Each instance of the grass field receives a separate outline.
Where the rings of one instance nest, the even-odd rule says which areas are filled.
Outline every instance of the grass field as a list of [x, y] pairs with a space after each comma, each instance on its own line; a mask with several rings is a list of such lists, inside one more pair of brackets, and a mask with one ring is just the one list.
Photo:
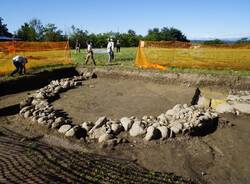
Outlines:
[[250, 49], [243, 49], [221, 48], [201, 48], [197, 49], [177, 48], [143, 48], [144, 52], [148, 62], [158, 64], [169, 67], [183, 68], [202, 69], [225, 70], [250, 70]]
[[[121, 52], [117, 53], [115, 51], [115, 58], [113, 62], [112, 63], [108, 63], [108, 54], [106, 53], [106, 49], [97, 50], [96, 53], [94, 50], [94, 57], [96, 62], [98, 66], [113, 66], [117, 65], [122, 66], [134, 66], [134, 62], [136, 54], [136, 48], [121, 48]], [[86, 51], [84, 48], [80, 53], [75, 53], [75, 52], [73, 49], [71, 53], [73, 63], [85, 65]], [[90, 61], [89, 60], [88, 65], [91, 65], [91, 58]], [[97, 51], [102, 51], [104, 52], [99, 52]]]
[[[229, 75], [250, 76], [250, 49], [207, 48], [191, 49], [184, 49], [178, 48], [174, 49], [158, 48], [144, 48], [145, 54], [150, 60], [150, 62], [160, 64], [168, 67], [167, 71], [160, 71], [163, 72], [174, 72], [197, 73]], [[82, 49], [80, 53], [75, 53], [75, 51], [71, 49], [71, 63], [68, 61], [65, 62], [66, 55], [66, 51], [43, 51], [19, 53], [21, 55], [30, 56], [29, 62], [26, 67], [33, 70], [38, 69], [48, 69], [56, 67], [68, 67], [64, 64], [79, 64], [84, 66], [93, 66], [90, 60], [88, 65], [85, 65], [86, 50]], [[106, 49], [96, 49], [94, 56], [98, 67], [116, 67], [136, 70], [135, 63], [137, 48], [133, 47], [134, 48], [122, 48], [120, 53], [115, 53], [115, 60], [111, 63], [108, 62], [108, 54], [106, 53]], [[12, 71], [14, 67], [11, 60], [13, 56], [5, 55], [0, 51], [0, 75], [7, 74]], [[150, 71], [155, 69], [146, 69]]]

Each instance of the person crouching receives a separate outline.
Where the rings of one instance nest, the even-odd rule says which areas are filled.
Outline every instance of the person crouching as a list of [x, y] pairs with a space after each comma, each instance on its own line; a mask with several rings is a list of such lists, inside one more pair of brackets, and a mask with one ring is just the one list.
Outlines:
[[27, 58], [23, 56], [15, 56], [12, 61], [14, 66], [15, 66], [16, 69], [10, 74], [12, 76], [18, 72], [19, 72], [19, 75], [25, 74], [26, 73], [26, 69], [25, 66], [28, 62]]

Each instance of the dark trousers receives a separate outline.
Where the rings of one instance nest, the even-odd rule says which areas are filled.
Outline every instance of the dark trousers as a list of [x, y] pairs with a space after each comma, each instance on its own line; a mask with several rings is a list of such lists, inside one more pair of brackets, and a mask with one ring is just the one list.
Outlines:
[[117, 46], [116, 50], [118, 51], [116, 52], [120, 52], [120, 46]]
[[90, 58], [91, 58], [94, 64], [95, 65], [96, 65], [94, 57], [94, 55], [93, 51], [89, 51], [91, 52], [88, 52], [85, 60], [85, 64], [87, 64]]
[[13, 61], [13, 63], [16, 69], [11, 73], [11, 77], [12, 76], [18, 72], [19, 72], [20, 76], [23, 72], [23, 65], [17, 62]]

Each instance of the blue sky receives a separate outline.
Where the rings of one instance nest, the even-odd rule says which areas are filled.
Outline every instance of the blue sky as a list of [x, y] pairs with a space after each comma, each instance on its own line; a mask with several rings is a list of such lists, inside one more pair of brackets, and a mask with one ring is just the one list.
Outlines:
[[4, 20], [11, 32], [16, 31], [23, 23], [28, 21], [33, 18], [37, 18], [41, 20], [43, 24], [51, 23], [55, 23], [59, 28], [65, 32], [69, 32], [71, 25], [96, 33], [112, 31], [116, 31], [125, 32], [129, 29], [134, 29], [137, 33], [145, 35], [149, 28], [158, 27], [174, 27], [180, 29], [189, 39], [198, 38], [226, 38], [250, 36], [250, 0], [2, 0], [0, 3], [0, 15]]

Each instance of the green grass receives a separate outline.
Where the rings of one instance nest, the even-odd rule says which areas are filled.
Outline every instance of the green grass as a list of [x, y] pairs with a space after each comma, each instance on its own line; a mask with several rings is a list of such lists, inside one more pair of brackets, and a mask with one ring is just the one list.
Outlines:
[[[182, 68], [174, 66], [170, 66], [167, 70], [161, 71], [163, 70], [151, 69], [140, 69], [135, 66], [135, 60], [137, 48], [133, 47], [134, 48], [121, 48], [121, 52], [119, 53], [115, 53], [115, 60], [111, 63], [108, 62], [108, 54], [106, 53], [94, 53], [94, 56], [97, 64], [96, 68], [101, 68], [110, 69], [115, 68], [123, 70], [138, 71], [143, 71], [163, 73], [196, 73], [201, 74], [222, 75], [246, 76], [250, 76], [250, 71], [248, 70], [238, 70], [240, 71], [228, 69], [219, 70], [204, 68]], [[88, 64], [89, 65], [85, 65], [86, 50], [81, 50], [81, 52], [79, 53], [75, 53], [75, 51], [71, 49], [71, 55], [73, 63], [68, 65], [59, 64], [39, 66], [37, 68], [28, 70], [28, 73], [33, 73], [45, 71], [52, 71], [55, 69], [70, 67], [75, 67], [73, 66], [79, 65], [85, 67], [93, 67], [93, 65], [90, 60]], [[10, 76], [6, 75], [1, 77], [0, 76], [1, 80], [6, 80], [13, 79], [13, 77], [8, 77]], [[15, 78], [19, 78], [18, 74]], [[159, 57], [162, 57], [160, 53]]]
[[[114, 52], [115, 56], [114, 62], [113, 60], [112, 63], [109, 63], [108, 60], [108, 53], [94, 53], [94, 57], [97, 65], [97, 67], [104, 66], [116, 66], [129, 67], [133, 67], [136, 54], [136, 48], [121, 48], [121, 52], [119, 53]], [[79, 64], [85, 66], [86, 50], [84, 49], [79, 53], [75, 53], [75, 52], [73, 49], [71, 53], [73, 63], [75, 64]], [[88, 65], [92, 65], [91, 60], [90, 58], [90, 62], [89, 60]]]

